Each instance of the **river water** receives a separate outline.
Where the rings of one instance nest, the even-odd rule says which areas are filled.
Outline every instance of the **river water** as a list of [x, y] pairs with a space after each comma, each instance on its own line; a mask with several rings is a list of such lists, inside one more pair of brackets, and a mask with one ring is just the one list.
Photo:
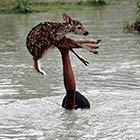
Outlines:
[[[15, 14], [11, 15], [0, 15], [0, 139], [3, 140], [139, 140], [140, 138], [140, 36], [137, 34], [124, 33], [122, 30], [123, 22], [127, 20], [131, 22], [135, 20], [135, 11], [133, 5], [111, 6], [102, 8], [81, 10], [71, 10], [67, 12], [73, 17], [79, 19], [90, 32], [90, 34], [87, 38], [103, 39], [102, 43], [99, 49], [99, 54], [97, 55], [92, 54], [83, 49], [76, 50], [82, 55], [89, 60], [90, 63], [88, 67], [83, 65], [72, 53], [71, 55], [71, 59], [77, 86], [77, 90], [87, 97], [91, 105], [91, 109], [87, 110], [81, 110], [81, 109], [70, 111], [66, 110], [61, 107], [62, 100], [65, 95], [65, 91], [63, 83], [62, 70], [62, 65], [60, 53], [57, 49], [51, 50], [41, 61], [43, 69], [46, 71], [47, 75], [43, 76], [35, 72], [32, 66], [32, 58], [25, 46], [25, 38], [29, 30], [35, 25], [43, 21], [52, 20], [61, 20], [63, 11], [41, 13], [37, 13], [26, 15]], [[73, 38], [80, 38], [75, 35], [69, 35]]]

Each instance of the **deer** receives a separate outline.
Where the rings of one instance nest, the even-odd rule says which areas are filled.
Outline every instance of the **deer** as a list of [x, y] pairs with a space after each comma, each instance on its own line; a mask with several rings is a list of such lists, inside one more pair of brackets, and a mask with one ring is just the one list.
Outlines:
[[74, 33], [72, 34], [87, 36], [89, 33], [85, 28], [80, 21], [77, 20], [72, 18], [65, 13], [63, 15], [63, 21], [52, 21], [42, 22], [38, 24], [31, 29], [27, 35], [26, 40], [26, 45], [28, 50], [33, 57], [33, 59], [34, 69], [39, 73], [43, 75], [47, 75], [46, 74], [40, 67], [39, 61], [47, 52], [49, 50], [55, 47], [60, 48], [58, 47], [68, 46], [73, 53], [86, 65], [90, 64], [89, 63], [88, 61], [74, 50], [76, 48], [84, 48], [91, 52], [95, 54], [99, 53], [98, 52], [96, 49], [99, 47], [95, 44], [97, 44], [101, 42], [101, 39], [97, 40], [97, 41], [93, 39], [89, 39], [85, 40], [81, 39], [82, 40], [76, 40], [68, 38], [66, 35], [70, 33]]

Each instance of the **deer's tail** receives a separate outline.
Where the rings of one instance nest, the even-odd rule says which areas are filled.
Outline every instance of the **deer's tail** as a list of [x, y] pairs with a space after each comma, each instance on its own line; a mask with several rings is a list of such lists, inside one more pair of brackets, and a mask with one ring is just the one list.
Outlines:
[[38, 59], [33, 58], [33, 62], [34, 68], [37, 72], [43, 75], [46, 75], [45, 71], [42, 70], [40, 66], [39, 61]]

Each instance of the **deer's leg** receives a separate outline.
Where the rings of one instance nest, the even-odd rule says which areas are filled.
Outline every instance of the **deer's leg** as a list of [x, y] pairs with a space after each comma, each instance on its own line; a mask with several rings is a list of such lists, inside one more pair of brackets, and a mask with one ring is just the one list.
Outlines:
[[94, 54], [98, 54], [98, 51], [96, 49], [100, 48], [98, 46], [86, 45], [82, 47], [88, 50], [88, 51], [94, 53]]
[[89, 51], [94, 53], [96, 51], [94, 50], [98, 48], [98, 46], [91, 45], [96, 43], [95, 42], [94, 40], [74, 40], [67, 38], [67, 40], [66, 41], [70, 48], [84, 48], [88, 50], [89, 50]]
[[[99, 47], [95, 46], [89, 45], [83, 45], [74, 40], [70, 39], [71, 38], [66, 38], [66, 39], [63, 45], [59, 45], [57, 46], [62, 48], [61, 49], [66, 46], [70, 49], [68, 50], [70, 50], [83, 62], [86, 66], [90, 63], [89, 62], [75, 51], [74, 52], [73, 48], [85, 48], [91, 52], [95, 53], [95, 54], [99, 53], [95, 50]], [[82, 42], [87, 42], [90, 43], [88, 42], [90, 41], [86, 40]], [[65, 50], [64, 48], [63, 52]]]
[[34, 69], [38, 72], [43, 75], [46, 75], [45, 71], [42, 70], [39, 63], [39, 60], [33, 57], [33, 59]]
[[[78, 43], [78, 45], [75, 45], [75, 47], [80, 48], [84, 48], [93, 53], [97, 54], [98, 52], [97, 53], [96, 49], [99, 48], [99, 46], [95, 46], [91, 44], [97, 44], [101, 42], [101, 40], [96, 40], [98, 41], [92, 40], [76, 40], [74, 41]], [[76, 43], [75, 42], [75, 44], [76, 44]]]
[[75, 40], [77, 43], [82, 44], [87, 44], [85, 43], [92, 44], [97, 44], [101, 42], [101, 39], [97, 40], [91, 39], [87, 40]]
[[64, 47], [66, 44], [68, 48], [69, 46], [69, 48], [82, 62], [87, 66], [89, 64], [87, 60], [85, 59], [75, 51], [74, 52], [73, 48], [85, 48], [89, 50], [89, 51], [94, 53], [97, 54], [97, 51], [94, 50], [98, 47], [92, 46], [88, 46], [86, 47], [78, 43], [76, 43], [78, 42], [69, 38], [66, 38], [65, 43], [62, 45], [60, 45], [62, 49], [64, 44]]
[[90, 63], [84, 58], [71, 48], [70, 50], [83, 62], [86, 66]]
[[[82, 57], [77, 55], [80, 55], [75, 52], [76, 53], [74, 53], [72, 48], [84, 48], [93, 53], [97, 54], [98, 52], [95, 50], [100, 47], [96, 46], [95, 46], [87, 44], [86, 45], [84, 44], [85, 45], [77, 43], [75, 40], [71, 40], [71, 42], [69, 42], [69, 47], [70, 45], [71, 50], [74, 54], [77, 54], [75, 55], [79, 58]], [[81, 60], [82, 60], [82, 59], [81, 58]]]

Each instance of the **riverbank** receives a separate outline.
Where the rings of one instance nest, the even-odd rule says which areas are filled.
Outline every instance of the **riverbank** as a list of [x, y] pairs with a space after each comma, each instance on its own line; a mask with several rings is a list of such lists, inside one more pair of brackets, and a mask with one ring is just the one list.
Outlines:
[[19, 5], [19, 3], [17, 1], [1, 0], [0, 5], [0, 13], [21, 13], [38, 12], [46, 12], [52, 10], [65, 10], [76, 9], [80, 9], [91, 8], [97, 6], [109, 5], [116, 4], [122, 4], [130, 2], [132, 3], [134, 1], [130, 0], [129, 1], [125, 0], [123, 1], [119, 0], [105, 0], [105, 3], [101, 4], [93, 0], [77, 0], [79, 1], [71, 0], [72, 1], [64, 0], [52, 0], [48, 2], [49, 1], [44, 0], [36, 1], [38, 0], [33, 0], [29, 3], [25, 5]]

